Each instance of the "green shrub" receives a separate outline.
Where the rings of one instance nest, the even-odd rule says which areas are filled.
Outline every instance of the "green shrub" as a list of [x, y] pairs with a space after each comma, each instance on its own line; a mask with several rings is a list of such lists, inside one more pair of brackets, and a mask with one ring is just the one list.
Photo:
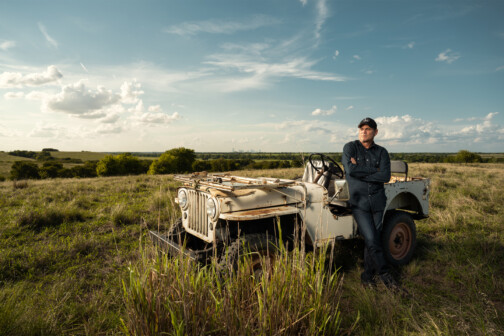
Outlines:
[[39, 170], [39, 174], [42, 179], [60, 177], [61, 173], [64, 169], [62, 164], [58, 162], [44, 162], [42, 167]]
[[460, 150], [455, 157], [456, 162], [471, 163], [477, 163], [482, 162], [482, 158], [480, 155], [470, 152], [466, 150]]
[[97, 162], [89, 161], [88, 161], [81, 165], [75, 166], [70, 169], [73, 177], [97, 177]]
[[483, 162], [483, 158], [479, 155], [466, 150], [461, 150], [454, 156], [449, 156], [445, 158], [445, 162], [450, 163], [479, 163]]
[[178, 173], [191, 172], [193, 169], [193, 164], [195, 160], [195, 154], [194, 150], [182, 147], [169, 150], [162, 154], [157, 160], [153, 161], [149, 169], [148, 174], [161, 174]]
[[17, 161], [12, 165], [10, 175], [11, 173], [11, 179], [15, 180], [24, 179], [36, 179], [40, 178], [38, 165], [32, 162], [22, 161]]
[[130, 153], [126, 153], [118, 155], [109, 155], [99, 161], [97, 165], [96, 170], [98, 176], [113, 176], [132, 175], [136, 175], [140, 174], [145, 173], [145, 166], [142, 164], [140, 159], [131, 155]]
[[44, 151], [39, 153], [38, 153], [35, 158], [39, 161], [46, 161], [53, 160], [55, 159], [51, 156], [50, 152]]
[[14, 151], [8, 152], [9, 155], [21, 157], [30, 158], [34, 159], [36, 157], [37, 153], [33, 151], [20, 150], [16, 150]]
[[207, 171], [211, 170], [211, 164], [209, 160], [197, 160], [193, 162], [192, 166], [192, 170], [196, 172]]

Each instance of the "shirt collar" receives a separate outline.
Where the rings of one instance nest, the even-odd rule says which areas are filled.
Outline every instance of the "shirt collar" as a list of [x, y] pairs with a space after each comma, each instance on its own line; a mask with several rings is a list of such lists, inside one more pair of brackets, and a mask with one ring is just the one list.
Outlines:
[[[363, 148], [366, 149], [364, 146], [363, 145], [360, 140], [356, 140], [359, 145]], [[369, 149], [370, 149], [376, 146], [376, 144], [373, 140], [373, 142], [369, 148], [366, 148]]]

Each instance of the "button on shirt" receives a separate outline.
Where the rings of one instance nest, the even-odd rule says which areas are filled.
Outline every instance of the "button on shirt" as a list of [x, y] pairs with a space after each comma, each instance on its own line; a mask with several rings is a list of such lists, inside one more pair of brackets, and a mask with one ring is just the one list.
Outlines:
[[[367, 150], [358, 139], [346, 144], [343, 149], [342, 161], [344, 168], [350, 194], [350, 201], [351, 206], [362, 210], [375, 212], [384, 210], [386, 203], [386, 199], [384, 187], [384, 183], [389, 182], [391, 176], [389, 155], [386, 149], [374, 143]], [[351, 158], [356, 159], [356, 164], [351, 163]]]

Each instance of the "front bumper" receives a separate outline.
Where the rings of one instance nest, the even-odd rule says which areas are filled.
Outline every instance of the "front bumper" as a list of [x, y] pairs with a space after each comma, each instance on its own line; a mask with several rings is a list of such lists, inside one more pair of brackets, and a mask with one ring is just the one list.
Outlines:
[[198, 253], [184, 248], [183, 246], [176, 241], [171, 239], [167, 235], [163, 235], [158, 232], [154, 231], [149, 231], [149, 236], [152, 242], [161, 250], [173, 256], [181, 255], [181, 254], [193, 260], [198, 260], [199, 258]]

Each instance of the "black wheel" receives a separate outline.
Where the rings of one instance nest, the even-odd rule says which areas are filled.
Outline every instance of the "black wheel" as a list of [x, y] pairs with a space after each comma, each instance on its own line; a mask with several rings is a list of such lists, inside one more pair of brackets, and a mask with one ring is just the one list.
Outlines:
[[245, 267], [246, 272], [248, 273], [256, 279], [260, 279], [266, 268], [271, 268], [275, 261], [278, 250], [278, 246], [274, 238], [265, 234], [248, 234], [233, 241], [229, 247], [220, 258], [219, 263], [219, 268], [225, 270], [229, 270], [234, 273], [238, 270], [240, 261], [246, 261], [247, 263]]
[[402, 212], [397, 212], [386, 218], [382, 234], [382, 240], [384, 256], [391, 265], [400, 266], [407, 264], [411, 260], [416, 244], [416, 227], [412, 218], [408, 213]]
[[[314, 153], [309, 156], [309, 161], [313, 168], [319, 173], [322, 168], [326, 173], [326, 171], [330, 171], [330, 173], [334, 175], [340, 179], [343, 179], [344, 173], [342, 169], [337, 162], [328, 156], [320, 153]], [[320, 156], [320, 160], [322, 163], [323, 167], [321, 168], [318, 167], [313, 164], [312, 158], [318, 156]], [[329, 162], [333, 164], [332, 166], [328, 164]]]

